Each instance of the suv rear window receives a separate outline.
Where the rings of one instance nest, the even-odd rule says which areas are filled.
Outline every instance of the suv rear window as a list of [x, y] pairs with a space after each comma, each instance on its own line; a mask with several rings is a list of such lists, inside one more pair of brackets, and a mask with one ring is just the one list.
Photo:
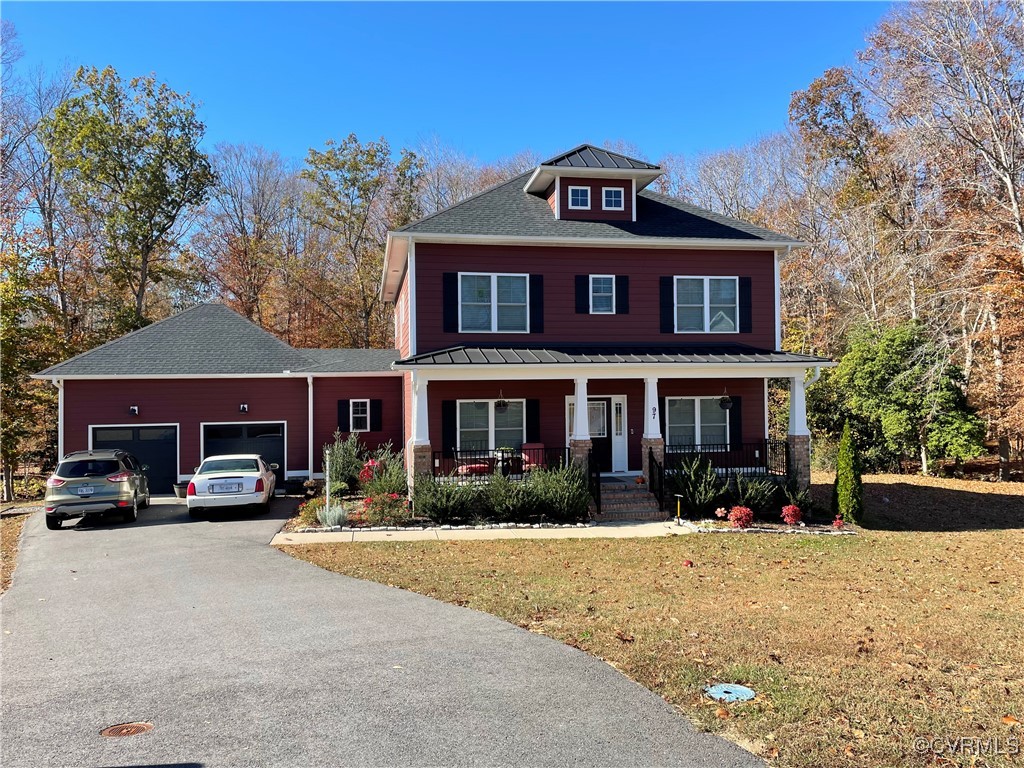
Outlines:
[[88, 459], [63, 462], [58, 466], [55, 474], [60, 477], [68, 479], [103, 476], [117, 473], [121, 469], [118, 460]]

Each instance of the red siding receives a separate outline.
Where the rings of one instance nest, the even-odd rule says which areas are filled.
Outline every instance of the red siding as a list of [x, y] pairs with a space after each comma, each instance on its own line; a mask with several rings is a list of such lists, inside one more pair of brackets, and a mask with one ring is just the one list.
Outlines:
[[[761, 348], [775, 347], [774, 277], [774, 255], [772, 251], [744, 251], [469, 245], [418, 243], [416, 256], [417, 354], [464, 343], [515, 344], [573, 343], [577, 342], [683, 344], [698, 342], [742, 343]], [[442, 274], [460, 271], [519, 272], [544, 275], [544, 334], [464, 334], [443, 332]], [[750, 276], [752, 287], [752, 334], [660, 334], [659, 277], [677, 275]], [[629, 276], [630, 312], [625, 315], [575, 314], [574, 281], [576, 274], [616, 274]]]
[[[494, 399], [500, 395], [512, 399], [540, 399], [540, 438], [547, 447], [562, 447], [567, 445], [565, 397], [574, 393], [574, 383], [570, 380], [536, 381], [480, 381], [432, 381], [428, 386], [431, 449], [441, 451], [441, 400]], [[714, 380], [662, 379], [659, 383], [659, 398], [670, 396], [720, 397], [726, 389], [731, 396], [739, 397], [742, 411], [743, 442], [752, 442], [764, 439], [764, 379], [718, 379]], [[638, 379], [609, 380], [593, 379], [588, 382], [588, 396], [626, 395], [627, 399], [628, 465], [630, 470], [639, 470], [641, 466], [641, 439], [643, 434], [644, 382]]]
[[[402, 377], [397, 376], [335, 377], [314, 378], [314, 472], [322, 472], [323, 446], [333, 441], [333, 435], [338, 426], [338, 401], [356, 399], [382, 399], [382, 427], [380, 431], [359, 433], [360, 441], [369, 447], [375, 448], [390, 441], [394, 450], [401, 450], [403, 443], [403, 404]], [[342, 433], [342, 438], [347, 438], [349, 433]]]
[[[307, 385], [304, 379], [252, 379], [241, 379], [64, 381], [65, 409], [64, 452], [88, 449], [89, 425], [122, 424], [178, 423], [179, 427], [179, 475], [189, 474], [200, 461], [200, 422], [286, 422], [286, 471], [307, 471]], [[130, 416], [129, 405], [139, 405], [139, 416]], [[248, 403], [248, 413], [239, 413], [239, 403]]]
[[556, 185], [552, 183], [545, 192], [545, 196], [550, 208], [555, 212], [556, 206], [556, 198], [555, 193], [556, 189]]
[[[560, 194], [560, 218], [567, 220], [608, 221], [632, 221], [632, 179], [613, 179], [575, 178], [562, 176], [559, 180]], [[585, 186], [590, 188], [590, 210], [569, 209], [569, 186]], [[624, 211], [603, 210], [603, 187], [623, 188]]]

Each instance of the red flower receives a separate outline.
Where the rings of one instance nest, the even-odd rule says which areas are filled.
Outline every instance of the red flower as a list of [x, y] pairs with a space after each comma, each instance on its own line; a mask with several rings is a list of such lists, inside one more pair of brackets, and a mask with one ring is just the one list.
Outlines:
[[832, 524], [834, 528], [838, 530], [843, 528], [845, 524], [841, 516], [837, 515]]
[[390, 493], [392, 494], [389, 494], [389, 498], [393, 500], [396, 500], [400, 498], [398, 494], [394, 493]]

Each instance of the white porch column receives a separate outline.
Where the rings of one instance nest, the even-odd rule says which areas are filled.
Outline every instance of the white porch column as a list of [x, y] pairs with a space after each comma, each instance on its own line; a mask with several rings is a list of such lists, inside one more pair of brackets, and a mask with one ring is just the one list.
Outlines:
[[803, 375], [790, 378], [790, 410], [788, 435], [793, 436], [809, 436], [806, 414], [805, 384]]
[[429, 433], [429, 424], [427, 382], [419, 373], [413, 372], [412, 377], [413, 425], [413, 438], [412, 442], [414, 446], [430, 444]]
[[571, 439], [577, 441], [590, 440], [588, 404], [588, 378], [575, 378], [574, 420]]
[[653, 439], [662, 438], [659, 414], [658, 377], [649, 377], [645, 379], [644, 426], [643, 438]]

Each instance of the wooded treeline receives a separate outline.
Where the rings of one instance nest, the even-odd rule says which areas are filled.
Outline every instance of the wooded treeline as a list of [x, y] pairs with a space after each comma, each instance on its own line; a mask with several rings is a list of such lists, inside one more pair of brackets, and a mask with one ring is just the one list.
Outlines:
[[[793, 96], [787, 129], [740, 148], [692, 157], [655, 158], [667, 171], [656, 188], [704, 207], [791, 234], [811, 245], [785, 254], [783, 265], [784, 348], [845, 360], [809, 391], [815, 433], [836, 436], [850, 419], [877, 467], [907, 455], [971, 456], [985, 436], [1024, 434], [1024, 2], [898, 5], [870, 37], [855, 66], [830, 70]], [[2, 459], [8, 493], [14, 467], [25, 461], [51, 460], [55, 450], [56, 390], [27, 378], [34, 371], [201, 301], [218, 298], [296, 347], [390, 346], [393, 332], [391, 310], [376, 298], [386, 232], [535, 166], [542, 158], [528, 150], [486, 166], [437, 139], [418, 147], [392, 148], [385, 139], [361, 141], [354, 135], [325, 141], [299, 161], [247, 143], [200, 148], [205, 131], [191, 98], [150, 77], [123, 80], [112, 68], [36, 74], [21, 71], [16, 31], [4, 21], [0, 244], [2, 248]], [[641, 149], [620, 141], [606, 146], [649, 160]]]

